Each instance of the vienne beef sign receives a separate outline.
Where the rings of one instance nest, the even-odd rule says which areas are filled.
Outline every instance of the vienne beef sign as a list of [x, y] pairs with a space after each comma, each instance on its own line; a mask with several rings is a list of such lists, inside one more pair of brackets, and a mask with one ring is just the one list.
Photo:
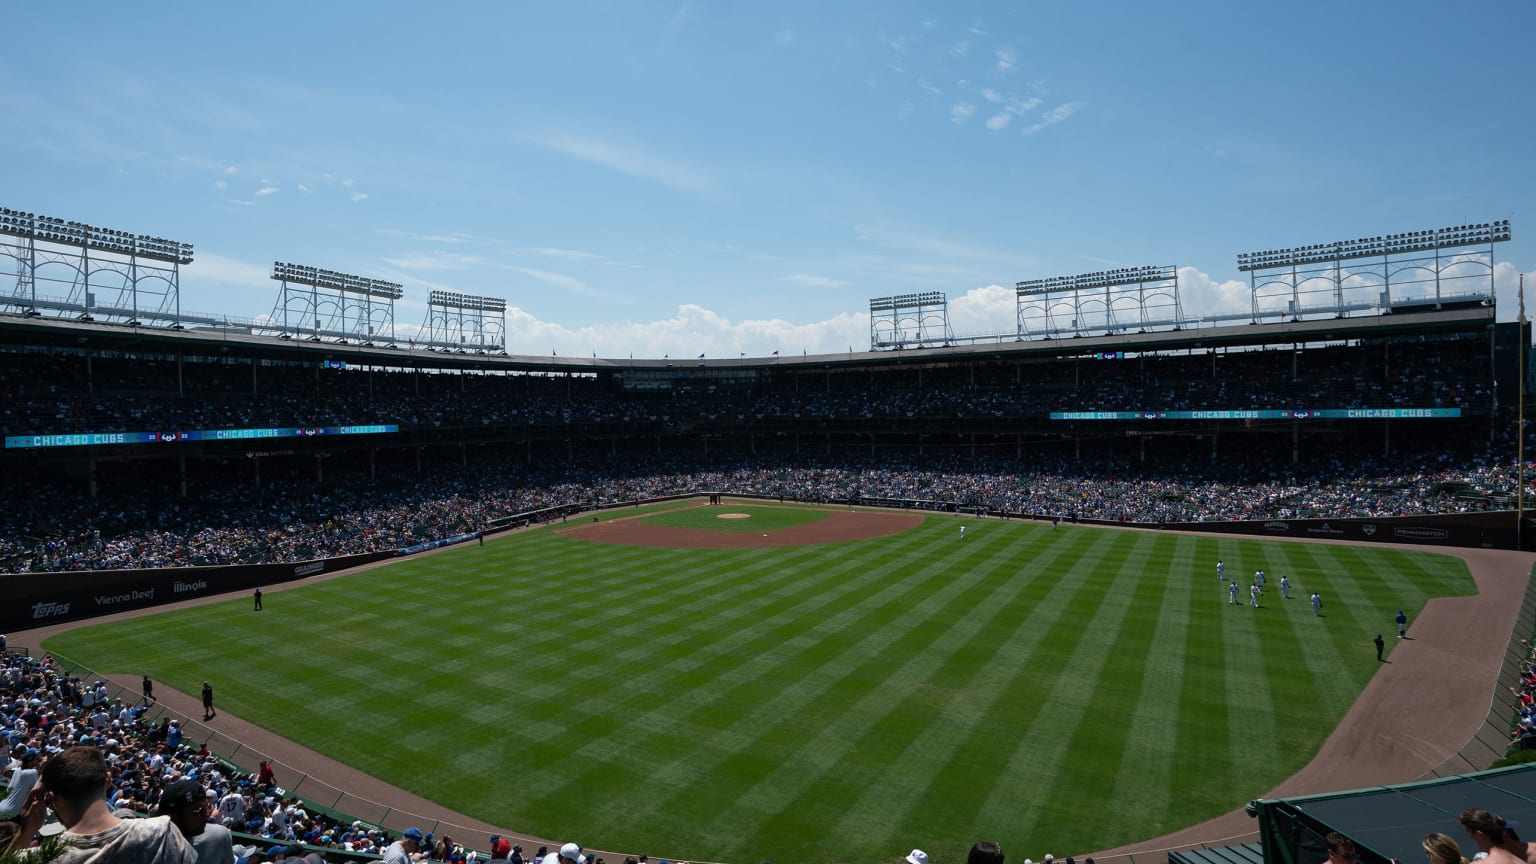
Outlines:
[[396, 552], [389, 551], [294, 563], [210, 567], [74, 572], [43, 574], [27, 573], [0, 576], [0, 596], [16, 598], [0, 605], [0, 632], [11, 632], [118, 612], [160, 605], [201, 596], [238, 591], [290, 581], [392, 557]]

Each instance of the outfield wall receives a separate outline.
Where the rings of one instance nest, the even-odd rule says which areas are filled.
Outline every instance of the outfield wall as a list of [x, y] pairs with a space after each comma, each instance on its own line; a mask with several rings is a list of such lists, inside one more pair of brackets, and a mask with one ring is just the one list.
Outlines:
[[1517, 544], [1515, 511], [1489, 512], [1374, 518], [1260, 520], [1187, 523], [1169, 523], [1161, 527], [1178, 530], [1314, 539], [1331, 539], [1380, 543], [1405, 543], [1480, 548], [1515, 549]]
[[296, 580], [394, 557], [394, 550], [291, 563], [145, 569], [131, 570], [9, 574], [0, 576], [0, 597], [7, 598], [0, 606], [0, 632], [9, 632], [175, 602]]

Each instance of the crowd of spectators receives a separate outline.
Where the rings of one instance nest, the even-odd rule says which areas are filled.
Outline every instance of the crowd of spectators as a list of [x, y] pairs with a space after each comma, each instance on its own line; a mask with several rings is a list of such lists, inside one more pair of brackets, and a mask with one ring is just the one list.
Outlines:
[[[207, 800], [208, 821], [245, 836], [233, 844], [231, 864], [237, 855], [248, 864], [287, 859], [296, 864], [318, 864], [328, 849], [380, 854], [396, 839], [381, 827], [341, 818], [305, 804], [278, 786], [270, 766], [263, 761], [254, 772], [246, 772], [186, 737], [179, 721], [165, 716], [152, 720], [153, 701], [113, 698], [105, 681], [84, 681], [63, 671], [49, 658], [7, 653], [0, 668], [0, 770], [10, 793], [0, 805], [0, 819], [14, 819], [38, 779], [40, 766], [69, 747], [97, 747], [105, 757], [109, 774], [106, 802], [115, 816], [132, 818], [170, 811], [175, 803], [170, 797], [194, 788], [198, 805]], [[422, 857], [436, 861], [463, 862], [469, 854], [449, 837], [421, 842]]]
[[439, 464], [422, 473], [408, 469], [379, 471], [379, 480], [337, 471], [321, 485], [306, 477], [267, 482], [258, 489], [238, 481], [205, 480], [184, 498], [141, 481], [106, 486], [91, 498], [76, 484], [30, 481], [0, 490], [12, 504], [0, 512], [0, 567], [4, 573], [282, 562], [397, 549], [503, 524], [506, 517], [564, 507], [584, 509], [659, 497], [714, 492], [760, 495], [813, 502], [854, 501], [936, 509], [985, 509], [993, 513], [1145, 523], [1392, 516], [1468, 512], [1499, 506], [1516, 486], [1513, 462], [1484, 455], [1378, 459], [1356, 455], [1321, 458], [1301, 467], [1255, 463], [1213, 465], [1197, 458], [1151, 465], [1130, 460], [1033, 459], [1026, 464], [997, 458], [805, 458], [717, 454], [710, 460], [659, 455], [530, 465], [488, 458], [477, 464]]
[[1486, 412], [1492, 399], [1485, 341], [1447, 340], [1283, 350], [1200, 352], [1100, 360], [1087, 358], [783, 370], [713, 384], [666, 378], [667, 389], [630, 389], [617, 377], [323, 368], [312, 364], [225, 357], [174, 358], [59, 349], [9, 352], [0, 368], [0, 423], [6, 435], [395, 423], [404, 429], [607, 423], [656, 435], [707, 431], [724, 442], [706, 455], [620, 454], [551, 463], [492, 453], [419, 472], [395, 463], [367, 473], [331, 465], [326, 475], [193, 478], [184, 493], [153, 471], [91, 489], [79, 482], [18, 475], [0, 481], [10, 506], [0, 511], [0, 573], [280, 562], [394, 549], [483, 529], [512, 514], [709, 491], [766, 495], [813, 501], [885, 499], [1008, 513], [1150, 523], [1250, 519], [1373, 517], [1461, 512], [1502, 506], [1515, 490], [1513, 447], [1503, 440], [1482, 453], [1420, 441], [1378, 458], [1340, 447], [1291, 466], [1288, 452], [1230, 452], [1218, 463], [1192, 436], [1151, 461], [1104, 455], [959, 458], [890, 453], [812, 457], [735, 452], [755, 429], [810, 429], [841, 421], [843, 432], [915, 420], [952, 433], [969, 421], [1029, 419], [1050, 430], [1049, 410], [1337, 407], [1446, 407]]
[[88, 356], [75, 352], [11, 353], [0, 367], [0, 433], [26, 435], [375, 424], [396, 424], [405, 429], [624, 423], [676, 428], [705, 423], [745, 428], [788, 421], [1044, 419], [1053, 411], [1094, 411], [1403, 408], [1456, 408], [1485, 416], [1493, 404], [1488, 354], [1476, 345], [1450, 341], [1381, 346], [1181, 354], [1098, 361], [1070, 358], [1024, 365], [954, 365], [923, 369], [768, 370], [762, 377], [731, 385], [669, 381], [666, 389], [627, 389], [620, 378], [371, 369], [325, 369], [306, 364], [196, 357], [181, 364], [151, 357]]

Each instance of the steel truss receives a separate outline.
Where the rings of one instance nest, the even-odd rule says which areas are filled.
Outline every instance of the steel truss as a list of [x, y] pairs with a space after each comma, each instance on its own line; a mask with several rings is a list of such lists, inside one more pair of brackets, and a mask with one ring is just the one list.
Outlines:
[[954, 342], [954, 336], [948, 320], [946, 295], [940, 291], [873, 298], [870, 302], [870, 343], [871, 351], [939, 346], [947, 346]]
[[1509, 222], [1505, 221], [1389, 235], [1257, 253], [1245, 253], [1238, 256], [1239, 269], [1250, 273], [1251, 321], [1278, 316], [1289, 321], [1311, 317], [1343, 317], [1360, 311], [1389, 315], [1394, 308], [1432, 306], [1439, 309], [1447, 302], [1495, 302], [1494, 244], [1510, 240]]
[[1016, 286], [1016, 338], [1020, 340], [1123, 333], [1134, 327], [1139, 332], [1165, 327], [1177, 330], [1186, 324], [1179, 292], [1177, 268], [1173, 266], [1145, 266], [1019, 282]]
[[0, 293], [0, 308], [11, 308], [32, 316], [49, 315], [136, 325], [154, 321], [179, 329], [185, 322], [202, 320], [202, 316], [184, 316], [180, 307], [179, 266], [192, 261], [192, 245], [158, 238], [0, 208], [0, 256], [14, 261], [15, 280], [10, 291]]
[[355, 342], [369, 345], [395, 342], [394, 317], [394, 301], [404, 295], [400, 284], [306, 266], [275, 262], [270, 278], [281, 283], [278, 300], [268, 320], [257, 325], [256, 329], [276, 333], [282, 338], [306, 338], [310, 341], [334, 340], [342, 343]]
[[470, 351], [486, 353], [505, 353], [505, 315], [506, 301], [501, 298], [462, 294], [455, 292], [434, 290], [429, 295], [427, 319], [421, 331], [422, 339], [412, 340], [418, 346], [449, 351]]

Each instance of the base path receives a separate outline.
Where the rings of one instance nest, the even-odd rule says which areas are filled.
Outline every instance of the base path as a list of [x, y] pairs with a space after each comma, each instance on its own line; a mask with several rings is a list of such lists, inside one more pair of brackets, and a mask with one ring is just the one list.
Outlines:
[[[1479, 590], [1475, 596], [1432, 599], [1408, 630], [1409, 640], [1396, 641], [1391, 654], [1309, 765], [1271, 790], [1255, 790], [1253, 797], [1285, 797], [1413, 781], [1442, 765], [1473, 737], [1485, 720], [1509, 642], [1531, 634], [1511, 636], [1536, 554], [1495, 550], [1393, 546], [1463, 558]], [[304, 774], [393, 812], [387, 823], [398, 831], [403, 814], [427, 831], [437, 823], [460, 842], [485, 850], [491, 830], [520, 842], [528, 852], [554, 838], [535, 838], [493, 826], [438, 805], [224, 712], [203, 727], [198, 694], [177, 692], [157, 681], [160, 704], [182, 715], [193, 740], [204, 740], [208, 728], [276, 761], [280, 784]], [[1258, 824], [1239, 807], [1224, 815], [1165, 836], [1096, 853], [1099, 862], [1136, 854], [1145, 858], [1167, 849], [1254, 842]], [[853, 536], [768, 544], [773, 537], [833, 525], [887, 526], [867, 536], [881, 536], [916, 526], [924, 515], [907, 512], [838, 511], [815, 523], [739, 538], [726, 531], [688, 531], [734, 545], [787, 545], [857, 539]], [[53, 634], [80, 626], [230, 599], [226, 594], [11, 634], [10, 644], [40, 653], [42, 641]], [[595, 531], [607, 524], [615, 533], [586, 538], [624, 543], [616, 537], [682, 530], [648, 525], [628, 517], [579, 527]], [[390, 560], [263, 589], [273, 594], [402, 560]], [[112, 679], [137, 695], [137, 675], [113, 675]], [[682, 849], [660, 857], [653, 848], [652, 858], [687, 856]], [[624, 854], [597, 852], [610, 860], [623, 860]], [[423, 554], [445, 554], [451, 547]]]
[[[557, 529], [557, 533], [577, 539], [617, 544], [657, 547], [722, 549], [799, 546], [875, 538], [899, 533], [917, 527], [925, 517], [919, 513], [899, 511], [829, 510], [824, 518], [768, 532], [700, 529], [646, 523], [643, 515], [583, 524]], [[734, 513], [729, 505], [719, 506], [717, 517], [724, 519], [747, 515]]]

